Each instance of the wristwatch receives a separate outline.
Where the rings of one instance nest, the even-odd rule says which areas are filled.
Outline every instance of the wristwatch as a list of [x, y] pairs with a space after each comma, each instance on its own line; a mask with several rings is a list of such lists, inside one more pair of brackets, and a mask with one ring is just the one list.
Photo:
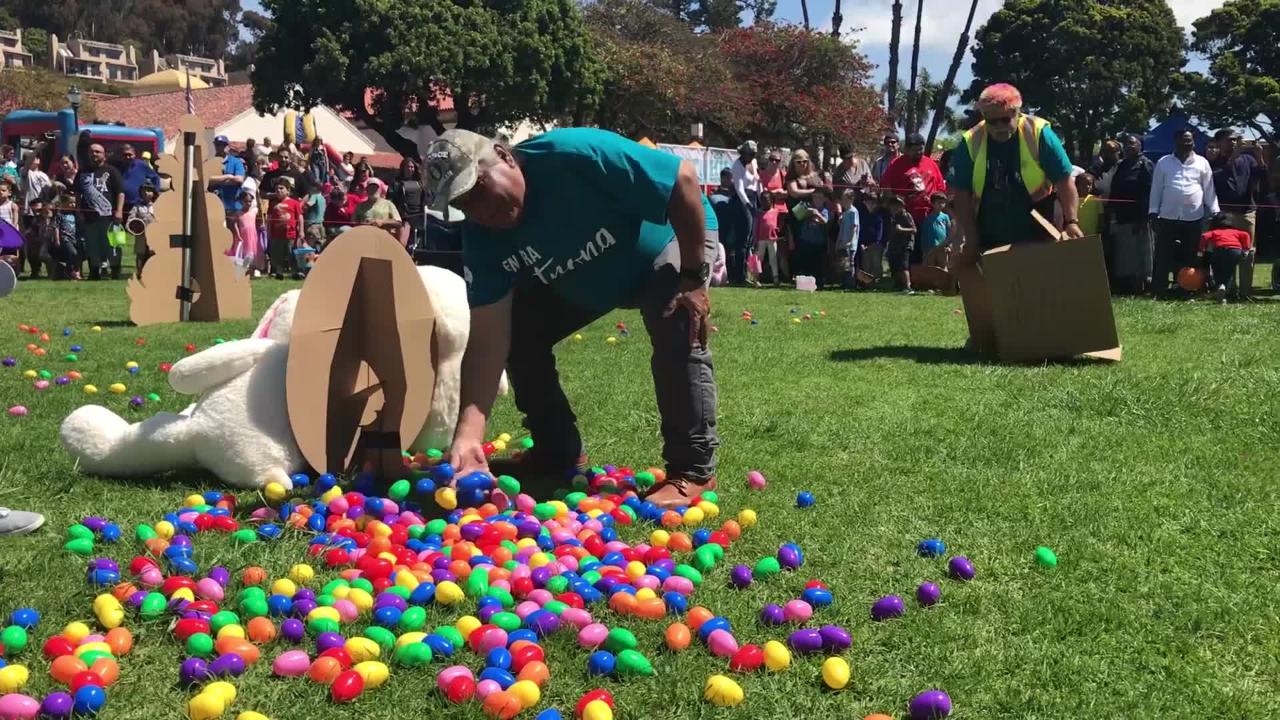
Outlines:
[[710, 276], [710, 265], [704, 262], [697, 267], [693, 267], [681, 270], [679, 274], [680, 279], [684, 280], [693, 281], [703, 284], [707, 282]]

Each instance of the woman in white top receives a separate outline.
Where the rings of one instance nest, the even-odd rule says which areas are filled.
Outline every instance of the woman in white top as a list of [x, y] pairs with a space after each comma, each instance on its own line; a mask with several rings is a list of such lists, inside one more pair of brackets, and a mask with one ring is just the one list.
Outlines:
[[746, 258], [751, 248], [757, 209], [762, 186], [756, 160], [758, 147], [756, 141], [748, 140], [738, 148], [739, 157], [731, 166], [733, 194], [730, 198], [730, 209], [733, 217], [740, 218], [734, 225], [731, 232], [722, 231], [722, 240], [728, 254], [727, 261], [728, 278], [730, 283], [740, 283], [746, 280]]

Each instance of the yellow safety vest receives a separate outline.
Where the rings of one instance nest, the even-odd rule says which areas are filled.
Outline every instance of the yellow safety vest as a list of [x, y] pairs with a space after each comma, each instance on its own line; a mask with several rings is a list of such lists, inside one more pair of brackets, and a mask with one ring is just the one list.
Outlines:
[[[1021, 176], [1033, 203], [1043, 200], [1053, 192], [1053, 187], [1039, 162], [1040, 139], [1042, 131], [1050, 125], [1047, 120], [1020, 113], [1018, 120], [1018, 134], [1021, 146], [1020, 159]], [[985, 120], [963, 135], [973, 164], [973, 191], [980, 203], [985, 186], [988, 156], [987, 130]]]

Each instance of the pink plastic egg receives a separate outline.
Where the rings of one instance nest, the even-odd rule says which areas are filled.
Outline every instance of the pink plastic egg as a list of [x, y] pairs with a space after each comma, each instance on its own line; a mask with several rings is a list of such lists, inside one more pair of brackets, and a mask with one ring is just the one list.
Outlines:
[[40, 702], [26, 695], [15, 693], [0, 696], [0, 718], [18, 720], [29, 720], [37, 717], [40, 709]]
[[476, 683], [475, 695], [482, 701], [491, 694], [503, 690], [497, 681], [486, 679]]
[[34, 382], [34, 389], [41, 391], [48, 389], [50, 385], [50, 381], [41, 379]]
[[662, 586], [664, 591], [681, 593], [683, 595], [688, 595], [692, 594], [694, 587], [692, 581], [687, 578], [673, 575], [664, 580]]
[[763, 474], [756, 470], [748, 471], [747, 478], [750, 489], [761, 490], [765, 489], [767, 482]]
[[527, 600], [534, 603], [539, 607], [544, 606], [548, 602], [554, 599], [554, 595], [550, 591], [540, 588], [538, 588], [528, 593]]
[[333, 607], [338, 613], [340, 618], [343, 623], [351, 623], [359, 617], [359, 609], [353, 601], [345, 598], [339, 598], [334, 601]]
[[508, 637], [506, 631], [500, 628], [493, 627], [486, 630], [476, 643], [476, 649], [479, 654], [486, 655], [492, 650], [498, 648], [506, 646]]
[[25, 406], [19, 405], [9, 407], [8, 412], [9, 416], [18, 417], [23, 417], [28, 414], [28, 410]]
[[444, 668], [437, 676], [437, 684], [440, 690], [444, 691], [455, 678], [460, 677], [475, 678], [469, 667], [458, 665]]
[[784, 616], [788, 622], [802, 623], [810, 619], [813, 614], [813, 608], [805, 601], [796, 599], [787, 602], [784, 608]]
[[632, 584], [638, 588], [645, 588], [653, 590], [658, 590], [660, 583], [657, 577], [650, 575], [644, 575], [634, 580]]
[[584, 628], [592, 623], [593, 619], [590, 613], [584, 609], [579, 608], [569, 607], [564, 610], [560, 616], [562, 623], [567, 623], [578, 629]]
[[139, 584], [145, 587], [153, 587], [161, 585], [164, 581], [164, 575], [158, 568], [153, 565], [147, 567], [138, 577]]
[[599, 623], [592, 623], [581, 629], [578, 635], [578, 642], [580, 646], [585, 649], [594, 649], [603, 644], [608, 634], [608, 628]]
[[275, 675], [283, 677], [299, 677], [305, 674], [310, 666], [311, 660], [307, 653], [301, 650], [291, 650], [283, 653], [274, 660], [272, 670]]
[[719, 657], [730, 657], [739, 650], [739, 645], [736, 639], [727, 631], [719, 629], [711, 632], [707, 639], [707, 643], [708, 647], [713, 654]]
[[514, 613], [522, 620], [531, 614], [541, 609], [541, 605], [531, 600], [527, 600], [520, 603], [514, 608]]
[[224, 590], [221, 585], [211, 578], [203, 578], [196, 583], [196, 594], [202, 599], [218, 602], [222, 600], [224, 596]]

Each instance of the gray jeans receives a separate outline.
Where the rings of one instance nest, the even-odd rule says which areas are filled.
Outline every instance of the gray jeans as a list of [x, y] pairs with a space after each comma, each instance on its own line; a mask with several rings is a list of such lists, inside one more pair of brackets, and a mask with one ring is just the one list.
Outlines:
[[[683, 310], [663, 318], [666, 306], [677, 292], [680, 259], [678, 247], [674, 239], [657, 259], [641, 292], [622, 307], [640, 309], [652, 346], [651, 367], [664, 444], [663, 454], [669, 475], [704, 479], [715, 474], [715, 451], [719, 444], [716, 428], [717, 392], [710, 349], [689, 342], [689, 318]], [[537, 283], [516, 288], [513, 299], [511, 348], [506, 367], [518, 410], [522, 412], [538, 453], [546, 460], [569, 468], [584, 451], [574, 414], [560, 384], [553, 349], [556, 343], [606, 314], [563, 301], [548, 285]], [[708, 231], [707, 262], [714, 260], [718, 243], [717, 232]]]

